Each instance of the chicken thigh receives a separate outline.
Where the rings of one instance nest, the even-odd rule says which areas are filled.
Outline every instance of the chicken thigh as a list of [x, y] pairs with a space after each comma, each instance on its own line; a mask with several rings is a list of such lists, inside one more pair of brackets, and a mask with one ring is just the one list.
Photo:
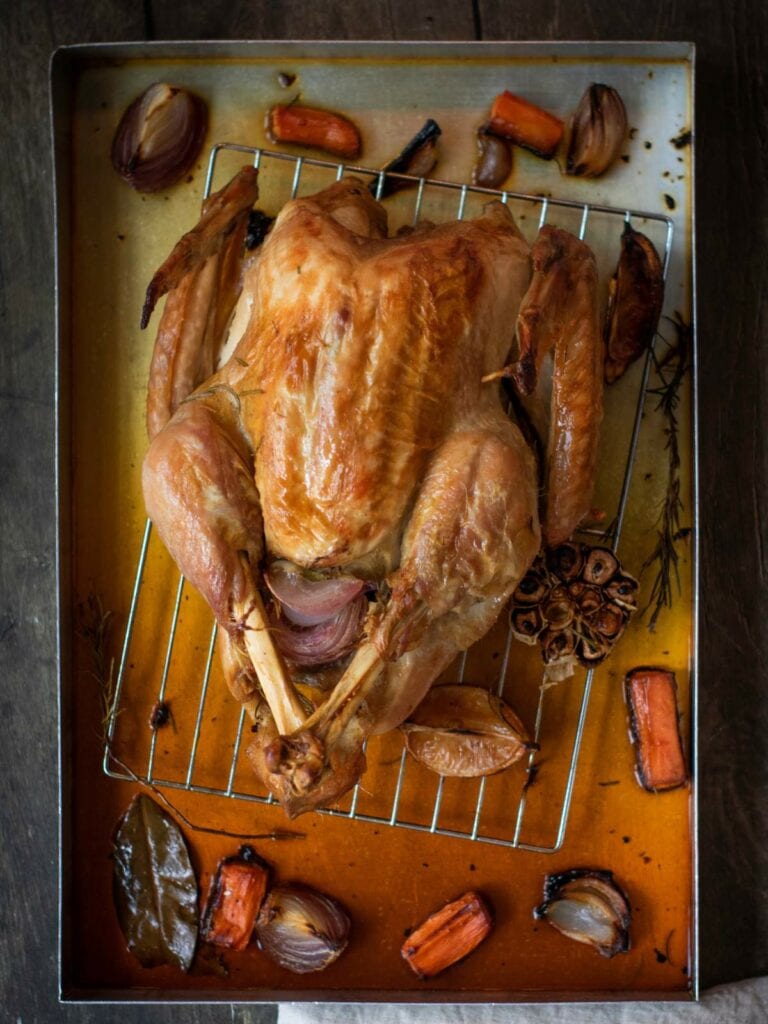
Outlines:
[[[152, 403], [153, 440], [144, 464], [143, 481], [148, 512], [181, 570], [209, 602], [221, 627], [223, 664], [230, 689], [254, 714], [256, 736], [248, 753], [262, 781], [292, 815], [332, 802], [354, 784], [364, 767], [363, 745], [368, 735], [395, 727], [410, 713], [452, 658], [486, 633], [539, 550], [538, 482], [535, 456], [502, 408], [498, 385], [481, 382], [505, 363], [513, 343], [516, 319], [531, 279], [530, 250], [505, 206], [492, 202], [481, 217], [388, 238], [385, 212], [359, 180], [350, 177], [311, 197], [292, 200], [282, 210], [261, 249], [246, 260], [224, 364], [181, 401], [173, 346], [190, 348], [189, 329], [172, 295], [214, 258], [225, 264], [243, 221], [244, 196], [255, 190], [256, 172], [246, 167], [228, 187], [210, 200], [198, 227], [181, 241], [150, 285], [148, 312], [161, 292], [171, 289], [159, 335], [165, 360], [150, 392], [167, 398]], [[308, 702], [290, 653], [280, 653], [280, 606], [264, 584], [279, 562], [317, 582], [355, 578], [365, 582], [364, 617], [353, 655], [327, 699]], [[212, 280], [202, 338], [233, 304], [232, 272]]]

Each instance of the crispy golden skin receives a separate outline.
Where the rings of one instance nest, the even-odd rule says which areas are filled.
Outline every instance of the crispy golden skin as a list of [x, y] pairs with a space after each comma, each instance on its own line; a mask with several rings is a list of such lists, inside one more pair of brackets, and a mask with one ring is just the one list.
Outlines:
[[[501, 406], [499, 389], [481, 379], [504, 363], [513, 342], [516, 318], [531, 278], [530, 251], [505, 207], [495, 202], [478, 219], [419, 229], [406, 237], [388, 238], [384, 211], [361, 182], [351, 177], [310, 198], [296, 199], [285, 206], [258, 255], [247, 263], [224, 365], [184, 401], [153, 442], [143, 468], [147, 509], [182, 571], [207, 599], [225, 631], [224, 670], [238, 699], [252, 701], [259, 729], [249, 754], [261, 777], [292, 815], [333, 801], [356, 780], [364, 764], [362, 745], [368, 734], [395, 726], [410, 712], [451, 658], [487, 632], [540, 546], [535, 458]], [[281, 557], [308, 568], [340, 568], [386, 584], [387, 599], [376, 602], [367, 623], [367, 638], [330, 700], [307, 718], [261, 617], [259, 590], [264, 558]], [[173, 254], [165, 264], [169, 280], [176, 274]]]

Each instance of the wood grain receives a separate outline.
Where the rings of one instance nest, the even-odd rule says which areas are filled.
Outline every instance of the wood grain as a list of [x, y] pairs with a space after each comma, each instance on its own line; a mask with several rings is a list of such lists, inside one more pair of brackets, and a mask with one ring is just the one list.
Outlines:
[[571, 3], [554, 0], [448, 0], [418, 4], [403, 0], [377, 4], [276, 2], [228, 3], [201, 0], [185, 9], [180, 23], [178, 3], [162, 0], [127, 5], [107, 0], [63, 4], [34, 0], [5, 10], [0, 21], [2, 140], [0, 294], [0, 523], [3, 540], [0, 550], [0, 833], [3, 837], [0, 870], [0, 1002], [7, 1019], [31, 1024], [59, 1020], [161, 1023], [175, 1020], [265, 1022], [275, 1017], [271, 1008], [128, 1007], [58, 1007], [56, 1000], [56, 762], [53, 441], [53, 302], [51, 169], [47, 121], [47, 57], [56, 46], [74, 42], [153, 38], [583, 38], [692, 39], [698, 44], [697, 185], [701, 434], [701, 660], [700, 689], [702, 976], [705, 985], [768, 972], [768, 812], [766, 800], [768, 701], [764, 679], [768, 639], [768, 535], [765, 508], [768, 493], [766, 328], [768, 197], [765, 174], [768, 127], [764, 71], [768, 54], [768, 9], [761, 0], [647, 0], [641, 5], [618, 5], [611, 0]]

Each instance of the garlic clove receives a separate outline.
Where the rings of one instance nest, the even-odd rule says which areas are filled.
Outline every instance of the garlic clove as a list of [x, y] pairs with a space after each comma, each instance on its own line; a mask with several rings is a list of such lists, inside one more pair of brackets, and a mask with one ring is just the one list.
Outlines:
[[130, 185], [141, 192], [155, 192], [168, 187], [178, 181], [189, 171], [200, 152], [207, 129], [207, 107], [203, 100], [184, 89], [161, 83], [154, 83], [129, 106], [122, 117], [113, 140], [111, 155], [112, 163], [117, 173]]
[[626, 110], [619, 93], [612, 87], [593, 82], [584, 93], [573, 116], [566, 166], [566, 173], [577, 176], [596, 177], [604, 173], [618, 158], [628, 130]]
[[288, 884], [272, 888], [263, 905], [256, 923], [255, 933], [262, 950], [282, 967], [299, 974], [315, 972], [325, 969], [339, 957], [348, 944], [351, 922], [348, 913], [340, 903], [328, 895], [301, 884]]

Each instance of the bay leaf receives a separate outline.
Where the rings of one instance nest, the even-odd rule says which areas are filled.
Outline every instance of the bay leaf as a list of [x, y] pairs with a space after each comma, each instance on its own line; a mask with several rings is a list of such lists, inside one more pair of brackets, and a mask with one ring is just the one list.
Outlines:
[[186, 972], [191, 965], [198, 937], [198, 885], [184, 837], [174, 820], [147, 794], [138, 794], [119, 823], [114, 840], [113, 895], [119, 923], [129, 949], [145, 968], [172, 963]]
[[443, 776], [474, 777], [493, 774], [507, 768], [521, 758], [532, 746], [524, 726], [512, 708], [500, 698], [481, 687], [467, 685], [443, 684], [432, 688], [418, 707], [400, 727], [408, 750], [414, 758], [431, 770]]

